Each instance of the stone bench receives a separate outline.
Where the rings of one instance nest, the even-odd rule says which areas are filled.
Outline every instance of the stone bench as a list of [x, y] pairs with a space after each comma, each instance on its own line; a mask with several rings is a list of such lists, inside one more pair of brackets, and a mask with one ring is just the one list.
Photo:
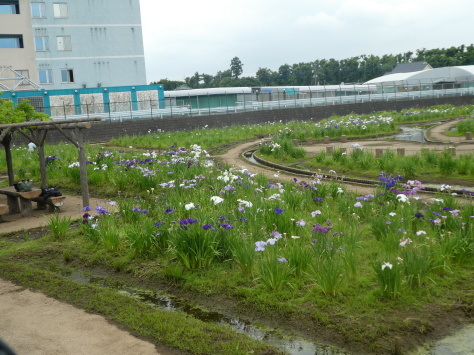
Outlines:
[[34, 198], [31, 200], [37, 203], [37, 208], [41, 210], [46, 208], [46, 206], [49, 206], [49, 211], [52, 212], [59, 212], [61, 207], [65, 204], [66, 196], [53, 196], [46, 199], [43, 198], [38, 196]]
[[31, 191], [23, 192], [19, 192], [12, 186], [0, 188], [0, 194], [7, 195], [7, 202], [10, 214], [21, 214], [25, 217], [30, 217], [32, 214], [32, 199], [38, 197], [41, 193], [41, 189], [32, 189]]
[[2, 215], [7, 214], [9, 212], [9, 208], [8, 205], [2, 204], [0, 204], [0, 222], [2, 222]]

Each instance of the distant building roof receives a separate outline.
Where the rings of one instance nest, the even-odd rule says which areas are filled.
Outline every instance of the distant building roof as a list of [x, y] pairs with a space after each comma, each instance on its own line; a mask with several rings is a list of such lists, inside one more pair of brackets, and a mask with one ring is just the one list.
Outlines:
[[387, 85], [399, 85], [408, 84], [412, 85], [429, 84], [433, 84], [445, 82], [451, 82], [462, 83], [474, 81], [474, 65], [470, 65], [466, 66], [458, 66], [437, 68], [429, 70], [421, 70], [416, 72], [402, 73], [392, 73], [370, 80], [364, 84]]
[[180, 86], [175, 89], [176, 90], [191, 90], [193, 89], [187, 86], [183, 85], [184, 86]]
[[423, 61], [419, 61], [417, 62], [405, 63], [401, 63], [396, 66], [392, 71], [385, 74], [385, 75], [401, 73], [405, 73], [421, 71], [425, 70], [434, 69], [427, 62]]

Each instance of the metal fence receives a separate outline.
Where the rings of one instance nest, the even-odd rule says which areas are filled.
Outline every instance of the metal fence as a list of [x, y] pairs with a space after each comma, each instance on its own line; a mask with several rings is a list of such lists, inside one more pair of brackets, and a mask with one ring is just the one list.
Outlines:
[[170, 97], [160, 100], [133, 101], [104, 103], [97, 102], [78, 105], [68, 105], [45, 107], [35, 105], [37, 110], [50, 114], [53, 119], [65, 119], [99, 117], [106, 121], [123, 121], [141, 119], [157, 119], [166, 117], [199, 116], [222, 114], [229, 114], [262, 110], [278, 110], [282, 109], [337, 105], [386, 101], [403, 101], [429, 98], [452, 97], [470, 95], [474, 95], [474, 81], [443, 82], [430, 79], [430, 83], [426, 80], [361, 85], [357, 84], [351, 85], [346, 84], [326, 86], [301, 87], [273, 87], [271, 91], [267, 88], [246, 88], [239, 93], [236, 87], [231, 91], [227, 92], [223, 88], [219, 94], [211, 93], [205, 94], [193, 95], [188, 91], [187, 95]]

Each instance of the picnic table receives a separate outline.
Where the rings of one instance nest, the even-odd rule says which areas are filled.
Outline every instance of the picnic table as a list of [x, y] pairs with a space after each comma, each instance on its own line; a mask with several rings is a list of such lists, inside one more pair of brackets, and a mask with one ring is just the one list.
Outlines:
[[7, 203], [9, 208], [10, 214], [17, 214], [21, 213], [23, 217], [27, 217], [31, 216], [33, 211], [32, 206], [32, 199], [37, 198], [41, 193], [42, 189], [32, 189], [31, 191], [23, 192], [18, 192], [13, 186], [9, 186], [0, 188], [0, 194], [7, 195]]

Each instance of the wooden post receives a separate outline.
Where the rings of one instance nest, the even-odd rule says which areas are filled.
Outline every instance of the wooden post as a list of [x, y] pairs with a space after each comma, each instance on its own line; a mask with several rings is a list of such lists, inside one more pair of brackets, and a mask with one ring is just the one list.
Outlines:
[[466, 140], [472, 140], [472, 132], [466, 132]]
[[375, 156], [376, 158], [380, 158], [383, 154], [383, 149], [379, 148], [376, 148], [375, 151]]
[[80, 167], [81, 188], [83, 203], [83, 207], [89, 206], [89, 195], [88, 182], [87, 173], [86, 158], [84, 146], [84, 141], [81, 129], [76, 127], [75, 131], [75, 135], [77, 140], [79, 159]]
[[400, 156], [405, 156], [405, 148], [397, 148], [397, 155]]
[[456, 156], [456, 148], [454, 147], [447, 147], [449, 148], [445, 148], [453, 155], [451, 156]]
[[47, 188], [48, 186], [48, 180], [46, 172], [46, 163], [45, 159], [44, 146], [42, 145], [38, 147], [38, 155], [40, 168], [41, 180], [41, 188]]
[[341, 141], [342, 143], [346, 143], [347, 141], [347, 136], [346, 135], [342, 135], [341, 137]]
[[399, 337], [395, 337], [394, 342], [394, 354], [396, 355], [400, 355], [402, 354], [401, 345], [401, 339]]
[[325, 144], [329, 144], [330, 141], [329, 136], [325, 136], [324, 138], [324, 142]]
[[333, 146], [327, 146], [326, 149], [326, 153], [332, 155], [333, 153]]
[[13, 166], [12, 162], [11, 145], [12, 136], [11, 133], [7, 133], [2, 141], [3, 146], [4, 144], [6, 158], [7, 168], [8, 173], [9, 185], [11, 186], [15, 183], [14, 176]]

